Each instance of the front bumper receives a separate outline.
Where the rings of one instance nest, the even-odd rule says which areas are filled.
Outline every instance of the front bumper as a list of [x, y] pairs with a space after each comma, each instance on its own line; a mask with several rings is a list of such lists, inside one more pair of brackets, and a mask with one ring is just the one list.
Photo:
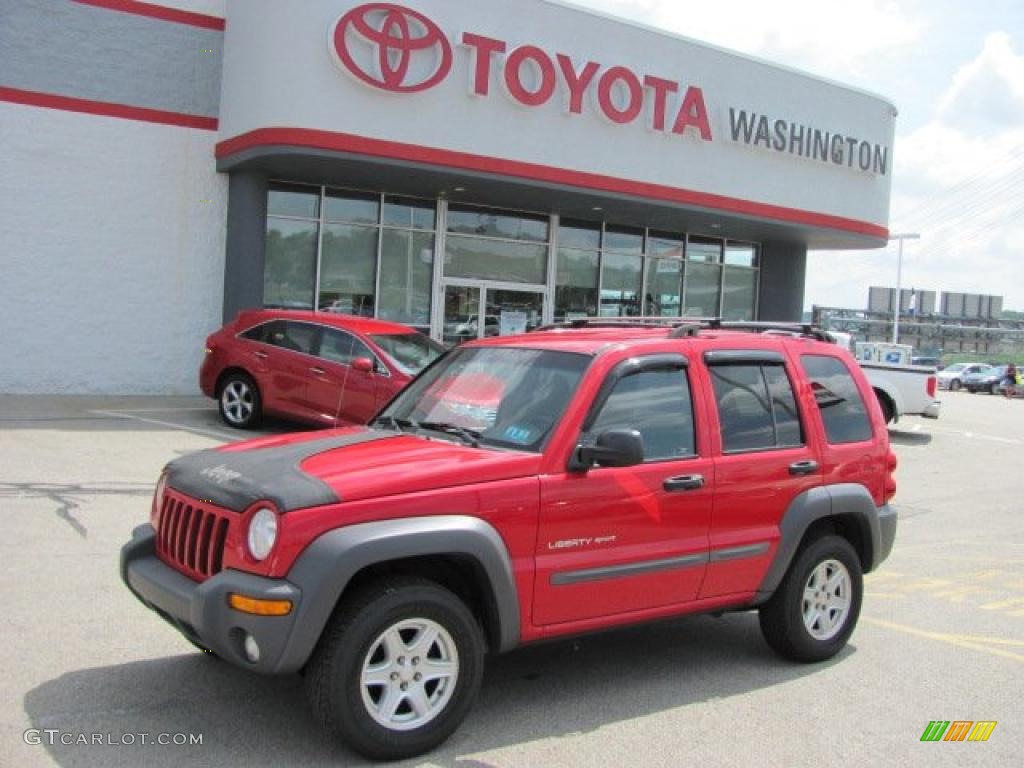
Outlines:
[[941, 405], [941, 401], [936, 400], [926, 407], [922, 413], [922, 417], [934, 419], [940, 418], [939, 417]]
[[[143, 604], [157, 613], [193, 642], [208, 648], [222, 658], [245, 668], [264, 673], [294, 672], [299, 666], [288, 651], [302, 597], [301, 589], [287, 580], [266, 578], [231, 569], [223, 571], [201, 583], [195, 582], [164, 563], [156, 555], [154, 530], [148, 523], [135, 529], [131, 540], [121, 549], [121, 579]], [[240, 612], [228, 606], [228, 597], [232, 592], [259, 599], [292, 601], [293, 608], [287, 616], [258, 616]], [[254, 662], [248, 659], [244, 649], [246, 635], [252, 635], [259, 648], [259, 659]]]

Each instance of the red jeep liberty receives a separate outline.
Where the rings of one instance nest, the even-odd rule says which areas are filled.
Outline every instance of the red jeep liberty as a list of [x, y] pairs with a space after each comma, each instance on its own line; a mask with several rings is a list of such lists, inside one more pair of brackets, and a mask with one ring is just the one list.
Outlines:
[[698, 612], [757, 609], [766, 642], [786, 658], [806, 662], [830, 658], [845, 645], [857, 622], [862, 600], [862, 574], [878, 566], [892, 549], [897, 519], [890, 505], [896, 461], [876, 398], [852, 357], [811, 326], [790, 326], [768, 334], [764, 323], [609, 321], [595, 318], [520, 336], [482, 339], [454, 349], [425, 370], [367, 426], [271, 437], [200, 452], [171, 462], [158, 482], [149, 523], [137, 528], [121, 555], [122, 578], [135, 595], [198, 646], [233, 664], [262, 673], [302, 672], [316, 716], [354, 750], [378, 760], [408, 757], [432, 749], [451, 734], [468, 713], [481, 683], [484, 657], [531, 641]]

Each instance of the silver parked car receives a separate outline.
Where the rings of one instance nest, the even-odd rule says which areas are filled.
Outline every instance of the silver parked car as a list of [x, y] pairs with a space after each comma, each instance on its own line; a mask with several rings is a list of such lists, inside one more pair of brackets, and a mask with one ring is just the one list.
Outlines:
[[940, 388], [947, 389], [954, 391], [961, 389], [965, 377], [972, 374], [981, 374], [986, 372], [993, 367], [983, 363], [956, 363], [945, 368], [937, 374], [938, 384]]

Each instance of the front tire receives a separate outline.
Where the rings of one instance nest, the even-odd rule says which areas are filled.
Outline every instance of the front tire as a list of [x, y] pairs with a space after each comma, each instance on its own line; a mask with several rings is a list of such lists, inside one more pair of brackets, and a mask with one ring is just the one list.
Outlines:
[[363, 589], [344, 600], [326, 629], [305, 673], [307, 694], [318, 720], [357, 753], [374, 760], [394, 760], [417, 756], [441, 744], [456, 730], [471, 708], [481, 684], [485, 641], [475, 617], [456, 595], [436, 583], [418, 578], [392, 578]]
[[227, 375], [221, 384], [218, 394], [218, 406], [221, 417], [228, 426], [241, 429], [251, 429], [257, 427], [262, 419], [262, 399], [257, 385], [251, 377], [241, 372], [234, 372]]
[[857, 623], [862, 601], [863, 579], [859, 557], [846, 539], [833, 535], [827, 535], [813, 541], [800, 551], [774, 595], [759, 611], [760, 625], [766, 641], [781, 656], [799, 662], [816, 662], [831, 658], [845, 646]]
[[955, 392], [961, 389], [961, 382], [957, 379], [953, 379], [950, 383], [949, 387], [951, 391]]

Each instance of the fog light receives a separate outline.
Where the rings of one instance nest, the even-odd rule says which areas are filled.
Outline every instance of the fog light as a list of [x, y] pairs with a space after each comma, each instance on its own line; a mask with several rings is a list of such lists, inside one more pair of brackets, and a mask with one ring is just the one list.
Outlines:
[[244, 642], [244, 650], [248, 661], [252, 663], [258, 663], [260, 656], [260, 649], [254, 637], [250, 634], [246, 634]]

